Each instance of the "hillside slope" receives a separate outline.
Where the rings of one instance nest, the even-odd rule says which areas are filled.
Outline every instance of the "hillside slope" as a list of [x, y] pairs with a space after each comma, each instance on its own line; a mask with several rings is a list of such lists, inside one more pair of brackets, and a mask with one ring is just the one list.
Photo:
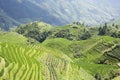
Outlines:
[[[103, 52], [107, 49], [112, 48], [113, 44], [120, 44], [120, 40], [118, 39], [106, 36], [104, 36], [100, 37], [100, 36], [85, 40], [75, 41], [71, 41], [66, 39], [60, 38], [46, 39], [43, 43], [39, 44], [28, 44], [26, 38], [14, 32], [10, 33], [2, 34], [0, 36], [0, 65], [3, 65], [1, 66], [0, 67], [0, 78], [1, 80], [5, 79], [14, 80], [47, 80], [76, 80], [74, 79], [81, 80], [91, 80], [104, 79], [102, 80], [109, 79], [114, 79], [112, 78], [119, 76], [116, 74], [119, 74], [119, 68], [117, 65], [118, 61], [115, 61], [114, 64], [110, 65], [111, 64], [101, 64], [97, 63], [101, 58], [105, 54], [101, 52]], [[107, 58], [111, 59], [108, 57], [107, 57]], [[112, 64], [111, 60], [109, 63], [111, 62]], [[8, 39], [9, 37], [9, 41]]]
[[[0, 42], [0, 76], [0, 80], [6, 79], [13, 80], [33, 80], [67, 80], [73, 80], [75, 79], [80, 80], [84, 79], [87, 80], [92, 79], [90, 80], [95, 80], [95, 78], [89, 73], [81, 67], [79, 69], [77, 65], [73, 63], [72, 59], [70, 58], [65, 54], [58, 50], [54, 50], [54, 51], [44, 46], [38, 45], [29, 45], [26, 43], [25, 42], [19, 43], [20, 41], [18, 40], [17, 40], [14, 42], [12, 42], [15, 38], [13, 35], [14, 39], [11, 39], [10, 40], [5, 42], [1, 41]], [[24, 40], [22, 37], [22, 36], [18, 35], [20, 38]], [[5, 35], [3, 38], [3, 39], [7, 39]], [[10, 38], [10, 36], [9, 34], [9, 38]], [[84, 76], [88, 75], [87, 76], [87, 77]], [[74, 75], [72, 74], [75, 73]], [[11, 37], [12, 38], [12, 35]]]
[[[120, 30], [119, 26], [111, 25], [110, 26], [106, 24], [101, 27], [87, 27], [79, 22], [74, 22], [71, 24], [63, 26], [58, 27], [54, 27], [49, 24], [40, 21], [36, 21], [31, 23], [22, 25], [16, 28], [16, 29], [9, 32], [5, 32], [1, 30], [0, 31], [0, 80], [77, 80], [113, 80], [119, 80], [120, 72], [120, 51], [119, 53], [120, 47], [120, 40], [119, 34], [120, 36], [119, 30]], [[99, 35], [101, 31], [106, 33]], [[117, 32], [116, 34], [114, 33]]]

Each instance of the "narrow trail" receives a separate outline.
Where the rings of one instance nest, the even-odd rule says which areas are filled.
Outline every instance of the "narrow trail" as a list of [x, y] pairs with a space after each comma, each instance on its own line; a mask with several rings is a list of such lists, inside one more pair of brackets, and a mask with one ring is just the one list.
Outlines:
[[66, 74], [66, 80], [70, 80], [69, 77], [69, 73], [70, 67], [70, 63], [68, 63]]
[[103, 54], [106, 52], [110, 51], [116, 47], [116, 44], [113, 45], [113, 46], [102, 51]]

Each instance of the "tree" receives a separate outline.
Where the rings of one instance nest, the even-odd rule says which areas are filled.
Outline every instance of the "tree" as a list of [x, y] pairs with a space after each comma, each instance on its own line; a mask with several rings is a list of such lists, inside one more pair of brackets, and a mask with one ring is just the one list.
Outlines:
[[69, 32], [70, 34], [69, 29], [65, 29], [67, 30], [61, 30], [55, 34], [55, 37], [62, 38], [70, 39], [69, 38], [70, 36]]
[[82, 36], [79, 36], [80, 39], [85, 40], [91, 37], [92, 35], [88, 32], [90, 31], [87, 31], [83, 33]]
[[74, 59], [75, 58], [78, 58], [82, 55], [81, 48], [79, 44], [71, 44], [70, 46], [69, 44], [70, 50], [73, 54]]
[[112, 26], [115, 26], [115, 23], [113, 23]]
[[115, 32], [111, 34], [111, 36], [117, 38], [117, 36], [116, 32]]
[[103, 30], [101, 26], [100, 26], [98, 30], [99, 31], [98, 35], [103, 35]]
[[24, 35], [24, 36], [29, 37], [35, 39], [39, 42], [42, 42], [52, 33], [49, 31], [40, 32], [39, 30], [34, 29], [34, 30], [27, 31]]
[[102, 27], [99, 27], [98, 31], [99, 31], [98, 35], [105, 35], [107, 32], [107, 23], [104, 23], [106, 24]]
[[116, 29], [119, 29], [119, 26], [117, 25], [115, 25]]
[[120, 38], [120, 31], [116, 31], [118, 32], [113, 32], [111, 35], [111, 36], [116, 38]]
[[102, 76], [98, 73], [96, 73], [94, 77], [95, 77], [96, 80], [102, 80], [101, 77]]

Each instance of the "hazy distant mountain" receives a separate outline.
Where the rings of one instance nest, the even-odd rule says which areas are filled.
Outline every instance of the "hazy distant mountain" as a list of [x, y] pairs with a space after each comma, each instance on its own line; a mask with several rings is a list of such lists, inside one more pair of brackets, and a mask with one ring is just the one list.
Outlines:
[[120, 7], [119, 3], [120, 1], [118, 0], [83, 0], [85, 1], [81, 0], [56, 0], [58, 1], [54, 0], [45, 0], [42, 2], [39, 1], [41, 0], [36, 0], [38, 1], [33, 1], [34, 4], [38, 5], [44, 9], [48, 11], [49, 11], [50, 14], [52, 14], [59, 19], [67, 22], [78, 21], [82, 21], [88, 24], [96, 24], [101, 22], [105, 22], [111, 20], [115, 18], [115, 19], [119, 17], [120, 17]]
[[120, 4], [119, 6], [120, 1], [118, 0], [82, 0], [0, 0], [0, 26], [2, 26], [6, 27], [6, 29], [10, 27], [10, 26], [17, 25], [23, 23], [29, 22], [37, 20], [39, 20], [55, 25], [61, 25], [73, 22], [74, 21], [81, 21], [91, 25], [92, 23], [92, 25], [100, 23], [109, 21], [115, 19], [120, 18]]

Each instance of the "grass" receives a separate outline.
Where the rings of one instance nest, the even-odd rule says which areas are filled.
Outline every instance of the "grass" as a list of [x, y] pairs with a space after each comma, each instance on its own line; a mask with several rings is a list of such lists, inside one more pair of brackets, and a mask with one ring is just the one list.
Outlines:
[[[28, 39], [18, 34], [13, 32], [8, 32], [10, 33], [5, 33], [0, 35], [0, 56], [3, 60], [2, 62], [0, 58], [0, 64], [4, 64], [2, 63], [3, 61], [5, 62], [5, 66], [1, 68], [2, 72], [0, 71], [1, 77], [0, 75], [0, 80], [6, 79], [11, 80], [57, 80], [76, 80], [74, 79], [81, 80], [95, 80], [94, 76], [95, 76], [96, 72], [100, 74], [102, 78], [109, 78], [111, 75], [111, 71], [116, 71], [120, 68], [118, 66], [114, 65], [100, 64], [96, 64], [95, 61], [98, 61], [99, 58], [101, 58], [101, 56], [104, 56], [102, 52], [102, 51], [106, 50], [104, 49], [112, 48], [111, 44], [119, 43], [119, 39], [106, 36], [100, 36], [89, 38], [91, 39], [76, 41], [71, 41], [66, 39], [60, 38], [48, 39], [43, 42], [44, 43], [38, 44], [26, 44]], [[79, 58], [75, 58], [73, 55], [73, 49], [71, 49], [76, 47], [77, 46], [75, 45], [80, 46], [79, 49], [82, 53], [82, 54]], [[72, 45], [73, 47], [70, 46]]]
[[107, 74], [115, 70], [115, 69], [119, 69], [117, 68], [119, 67], [110, 65], [96, 64], [92, 63], [79, 59], [81, 60], [77, 60], [76, 62], [76, 66], [77, 64], [80, 68], [81, 67], [87, 71], [89, 71], [87, 72], [94, 76], [97, 72], [98, 73], [103, 77], [101, 78], [109, 77], [109, 74]]
[[0, 33], [0, 42], [4, 42], [15, 43], [26, 43], [27, 41], [26, 40], [28, 39], [23, 36], [17, 33], [13, 32], [3, 32], [5, 33]]

